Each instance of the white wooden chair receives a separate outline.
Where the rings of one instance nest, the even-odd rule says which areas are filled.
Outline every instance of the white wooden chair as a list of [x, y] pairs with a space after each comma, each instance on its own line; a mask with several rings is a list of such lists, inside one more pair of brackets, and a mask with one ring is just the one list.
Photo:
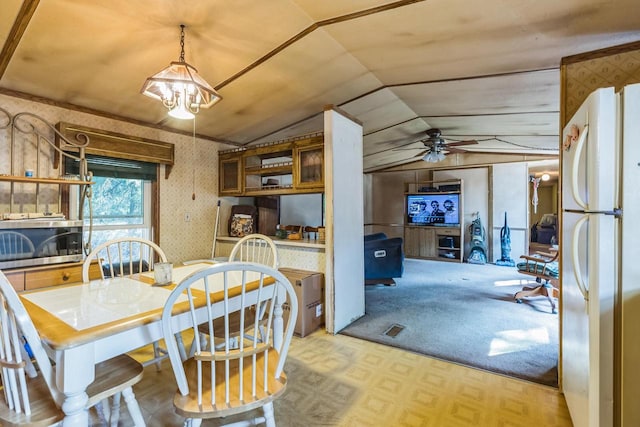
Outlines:
[[[25, 308], [16, 292], [4, 274], [0, 270], [0, 365], [4, 399], [0, 400], [0, 426], [40, 426], [57, 424], [65, 416], [60, 408], [65, 396], [55, 386], [55, 370], [46, 354], [37, 332]], [[122, 393], [125, 397], [128, 409], [136, 427], [145, 425], [140, 409], [131, 387], [142, 379], [143, 366], [127, 355], [122, 355], [96, 365], [95, 381], [87, 389], [88, 398], [87, 409], [107, 398]], [[110, 418], [111, 426], [117, 426], [119, 415], [119, 405], [114, 405]], [[38, 369], [34, 369], [33, 362]]]
[[[174, 290], [168, 299], [162, 314], [163, 332], [178, 387], [173, 403], [177, 413], [186, 418], [185, 426], [198, 426], [203, 419], [225, 417], [262, 407], [264, 415], [242, 425], [250, 425], [265, 421], [268, 426], [275, 427], [273, 401], [284, 392], [287, 382], [283, 369], [294, 328], [298, 308], [294, 288], [285, 276], [274, 268], [254, 263], [231, 262], [218, 264], [192, 274], [181, 282]], [[265, 316], [265, 328], [270, 332], [277, 321], [281, 325], [282, 303], [287, 303], [290, 308], [290, 315], [284, 329], [282, 343], [277, 347], [272, 343], [274, 333], [267, 333], [262, 343], [256, 335], [252, 339], [240, 338], [237, 349], [231, 349], [231, 341], [237, 330], [230, 329], [229, 319], [233, 312], [240, 313], [241, 330], [248, 324], [258, 325], [261, 321], [258, 311], [252, 310], [253, 316], [246, 317], [247, 308], [253, 305], [258, 306], [264, 303], [269, 307]], [[199, 325], [203, 323], [207, 326], [208, 351], [202, 348], [196, 340], [194, 356], [183, 362], [180, 357], [177, 342], [174, 336], [176, 330], [186, 325], [197, 335]], [[181, 304], [177, 299], [185, 294], [188, 299], [189, 310], [186, 315], [174, 317], [176, 305]], [[215, 318], [223, 318], [222, 330], [216, 330]], [[270, 279], [276, 280], [274, 285], [269, 284]]]
[[[87, 283], [91, 280], [89, 272], [92, 263], [97, 261], [102, 279], [119, 276], [129, 276], [146, 271], [152, 271], [156, 262], [167, 262], [167, 258], [163, 250], [155, 243], [146, 239], [134, 237], [125, 237], [107, 241], [95, 247], [85, 259], [83, 264], [82, 273], [83, 282]], [[160, 346], [158, 342], [153, 342], [154, 357], [142, 363], [144, 367], [155, 363], [159, 371], [161, 366], [161, 361], [168, 357], [166, 350]]]
[[276, 270], [279, 265], [278, 253], [276, 246], [271, 238], [262, 234], [250, 234], [240, 239], [234, 246], [229, 257], [229, 262], [239, 261], [242, 262], [252, 262], [270, 266]]
[[34, 246], [30, 239], [22, 233], [8, 230], [9, 231], [0, 231], [0, 260], [14, 260], [28, 258], [32, 256], [35, 250]]
[[[233, 247], [227, 262], [252, 262], [269, 266], [277, 270], [279, 263], [277, 248], [272, 239], [267, 236], [262, 234], [255, 233], [242, 237]], [[231, 315], [230, 322], [230, 328], [237, 331], [236, 336], [240, 335], [239, 313], [236, 312]], [[201, 325], [199, 336], [200, 340], [202, 346], [206, 346], [206, 325]], [[266, 309], [266, 304], [260, 306], [261, 311], [258, 315], [262, 318]], [[262, 322], [258, 327], [258, 333], [264, 334], [264, 329]], [[192, 341], [190, 353], [191, 357], [195, 347]], [[255, 310], [255, 306], [247, 309], [248, 311]], [[248, 325], [246, 329], [252, 329]], [[216, 321], [221, 321], [221, 318]]]

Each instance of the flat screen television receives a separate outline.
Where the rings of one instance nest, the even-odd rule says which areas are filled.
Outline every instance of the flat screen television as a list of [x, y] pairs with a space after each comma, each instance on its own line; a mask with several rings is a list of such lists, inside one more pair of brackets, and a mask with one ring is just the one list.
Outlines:
[[421, 194], [410, 194], [406, 195], [406, 225], [432, 226], [448, 226], [452, 227], [460, 225], [460, 193], [426, 193]]

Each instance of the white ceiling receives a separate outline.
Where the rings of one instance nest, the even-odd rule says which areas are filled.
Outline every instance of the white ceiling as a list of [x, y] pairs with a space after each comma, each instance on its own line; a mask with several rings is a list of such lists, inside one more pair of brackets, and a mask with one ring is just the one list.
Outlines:
[[179, 58], [179, 24], [186, 24], [185, 58], [224, 97], [222, 101], [197, 115], [197, 132], [203, 137], [236, 145], [275, 140], [322, 129], [322, 111], [327, 104], [337, 106], [364, 123], [364, 170], [371, 171], [415, 161], [424, 148], [419, 141], [429, 127], [439, 127], [450, 140], [476, 138], [481, 143], [463, 148], [480, 152], [557, 154], [559, 136], [559, 68], [561, 57], [640, 40], [640, 10], [636, 0], [482, 0], [377, 1], [373, 0], [271, 0], [267, 1], [173, 0], [2, 0], [0, 39], [4, 46], [0, 60], [0, 93], [42, 98], [59, 105], [186, 132], [192, 130], [192, 122], [169, 119], [162, 104], [139, 93], [145, 79]]

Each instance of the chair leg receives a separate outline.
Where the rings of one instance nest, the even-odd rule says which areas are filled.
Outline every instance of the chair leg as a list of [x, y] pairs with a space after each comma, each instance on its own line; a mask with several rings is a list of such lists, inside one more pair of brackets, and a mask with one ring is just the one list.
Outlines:
[[133, 392], [133, 388], [129, 387], [122, 392], [127, 408], [132, 419], [136, 427], [145, 427], [144, 419], [142, 415], [141, 410]]
[[206, 334], [198, 333], [198, 335], [194, 337], [190, 346], [189, 357], [189, 358], [193, 357], [196, 351], [195, 340], [199, 338], [201, 350], [205, 350], [208, 346]]
[[110, 426], [113, 427], [117, 427], [119, 419], [120, 407], [121, 393], [117, 393], [113, 395], [113, 403], [111, 407], [109, 420], [110, 422]]
[[526, 297], [535, 296], [545, 296], [548, 300], [551, 306], [552, 314], [557, 314], [556, 305], [554, 299], [556, 295], [557, 290], [548, 282], [535, 287], [522, 287], [524, 288], [513, 296], [517, 303], [522, 303], [522, 298]]
[[94, 408], [97, 414], [99, 420], [102, 425], [106, 425], [108, 422], [107, 415], [110, 411], [109, 399], [107, 398], [99, 402], [94, 405]]
[[273, 402], [269, 402], [263, 406], [263, 410], [265, 421], [267, 427], [276, 427], [276, 425], [274, 413]]
[[153, 343], [154, 357], [155, 362], [157, 370], [158, 371], [162, 370], [161, 369], [161, 360], [160, 358], [167, 352], [163, 350], [165, 349], [161, 349], [158, 342], [157, 341]]
[[186, 361], [187, 360], [187, 356], [186, 351], [181, 333], [176, 333], [175, 336], [180, 356], [182, 361]]

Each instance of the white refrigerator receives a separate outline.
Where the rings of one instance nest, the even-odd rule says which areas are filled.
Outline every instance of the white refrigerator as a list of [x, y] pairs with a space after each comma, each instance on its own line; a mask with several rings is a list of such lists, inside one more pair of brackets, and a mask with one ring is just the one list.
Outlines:
[[[623, 380], [630, 371], [624, 372], [623, 360], [627, 345], [622, 330], [631, 327], [638, 332], [640, 323], [632, 324], [633, 316], [624, 318], [625, 301], [623, 296], [627, 289], [640, 288], [637, 267], [629, 268], [623, 261], [633, 238], [635, 246], [640, 246], [640, 210], [636, 201], [640, 196], [640, 85], [631, 85], [616, 93], [613, 88], [603, 88], [591, 93], [563, 130], [562, 172], [561, 321], [562, 389], [575, 427], [609, 427], [623, 420], [625, 411], [630, 408], [631, 396], [628, 392], [623, 393]], [[621, 425], [640, 425], [640, 417], [636, 424], [627, 415], [627, 422]], [[636, 264], [640, 264], [638, 250], [634, 248]], [[638, 399], [640, 388], [636, 388], [634, 399]], [[636, 360], [636, 370], [640, 370], [640, 360]]]

